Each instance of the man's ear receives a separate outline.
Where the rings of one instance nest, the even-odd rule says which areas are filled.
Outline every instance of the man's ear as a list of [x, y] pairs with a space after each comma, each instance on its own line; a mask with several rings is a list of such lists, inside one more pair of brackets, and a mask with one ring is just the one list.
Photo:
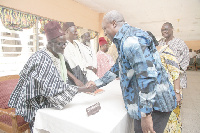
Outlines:
[[114, 19], [112, 23], [112, 24], [115, 29], [117, 27], [117, 23]]

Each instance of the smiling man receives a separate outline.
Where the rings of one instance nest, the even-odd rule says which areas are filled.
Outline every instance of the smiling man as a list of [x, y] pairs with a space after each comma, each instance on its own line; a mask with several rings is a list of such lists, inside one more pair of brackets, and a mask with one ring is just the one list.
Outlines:
[[171, 23], [167, 22], [165, 23], [164, 23], [161, 29], [162, 36], [164, 37], [159, 41], [159, 45], [164, 46], [164, 45], [168, 45], [171, 50], [172, 50], [176, 57], [178, 61], [180, 68], [182, 71], [182, 73], [180, 75], [180, 85], [182, 89], [185, 88], [187, 88], [187, 80], [186, 71], [189, 64], [190, 59], [189, 54], [189, 49], [183, 40], [179, 39], [180, 38], [175, 38], [173, 35], [173, 27]]
[[29, 122], [31, 132], [33, 132], [32, 130], [36, 113], [38, 109], [53, 107], [58, 109], [62, 109], [65, 105], [69, 103], [78, 92], [93, 92], [94, 88], [89, 89], [82, 87], [82, 88], [68, 84], [68, 80], [67, 71], [63, 54], [66, 46], [65, 45], [66, 40], [60, 26], [58, 22], [54, 21], [50, 21], [50, 22], [46, 24], [44, 28], [48, 43], [46, 48], [38, 51], [31, 56], [20, 73], [20, 78], [18, 83], [15, 89], [11, 95], [8, 105], [11, 107], [16, 109], [16, 114], [24, 117], [25, 121]]

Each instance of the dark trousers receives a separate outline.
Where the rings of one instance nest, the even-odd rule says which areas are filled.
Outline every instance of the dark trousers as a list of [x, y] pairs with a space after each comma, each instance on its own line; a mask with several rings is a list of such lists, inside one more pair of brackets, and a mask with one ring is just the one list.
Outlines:
[[[152, 113], [153, 126], [153, 130], [154, 129], [156, 133], [163, 133], [169, 119], [171, 112], [165, 112], [155, 111], [155, 109]], [[141, 124], [141, 120], [134, 120], [134, 129], [135, 133], [143, 133], [142, 131]]]

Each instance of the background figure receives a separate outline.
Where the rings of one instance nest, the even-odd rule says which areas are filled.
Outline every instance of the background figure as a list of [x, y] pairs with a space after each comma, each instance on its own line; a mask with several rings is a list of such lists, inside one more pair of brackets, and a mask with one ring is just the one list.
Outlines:
[[116, 77], [120, 77], [120, 83], [125, 106], [130, 117], [134, 119], [134, 129], [136, 133], [163, 133], [167, 123], [172, 110], [176, 108], [177, 103], [176, 100], [176, 96], [173, 87], [168, 78], [166, 71], [162, 65], [159, 54], [157, 51], [152, 39], [148, 34], [148, 33], [140, 29], [133, 27], [126, 23], [123, 16], [117, 11], [114, 10], [109, 12], [103, 17], [102, 28], [104, 30], [104, 34], [115, 44], [119, 54], [118, 59], [111, 69], [105, 73], [103, 77], [93, 82], [87, 83], [87, 86], [96, 85], [98, 88], [106, 85], [115, 79]]
[[108, 50], [107, 54], [109, 54], [113, 59], [115, 63], [118, 57], [118, 54], [117, 49], [114, 43], [112, 43]]
[[84, 59], [85, 65], [84, 63], [87, 73], [87, 79], [90, 80], [94, 81], [95, 80], [98, 78], [96, 74], [97, 70], [97, 60], [96, 53], [90, 46], [90, 32], [89, 34], [88, 30], [83, 30], [81, 35], [81, 39], [82, 43], [77, 43], [79, 47], [82, 57], [83, 61]]
[[176, 94], [177, 104], [178, 106], [172, 112], [170, 116], [166, 127], [164, 131], [164, 133], [181, 133], [182, 129], [182, 127], [180, 115], [180, 106], [181, 102], [180, 87], [180, 78], [179, 76], [180, 72], [177, 59], [173, 52], [168, 46], [169, 45], [162, 46], [158, 46], [159, 44], [154, 35], [149, 31], [146, 32], [151, 36], [156, 47], [160, 55], [161, 60], [162, 64], [166, 70], [169, 76], [169, 79], [171, 83], [174, 87], [175, 92]]
[[12, 108], [16, 108], [16, 114], [23, 116], [25, 121], [29, 122], [30, 126], [31, 132], [34, 132], [32, 130], [34, 123], [35, 116], [38, 109], [54, 107], [58, 109], [62, 109], [65, 105], [69, 103], [78, 92], [93, 92], [94, 88], [88, 89], [84, 87], [80, 88], [76, 86], [68, 84], [67, 68], [66, 67], [65, 60], [63, 55], [65, 47], [66, 40], [60, 26], [58, 22], [54, 21], [50, 21], [50, 22], [46, 24], [44, 28], [48, 43], [46, 48], [38, 51], [32, 55], [24, 66], [23, 70], [20, 73], [20, 78], [18, 83], [15, 89], [11, 95], [8, 105]]
[[196, 51], [196, 58], [200, 58], [200, 49]]
[[66, 40], [67, 38], [66, 44], [66, 48], [64, 54], [64, 55], [66, 59], [69, 64], [69, 65], [72, 69], [74, 75], [77, 79], [81, 81], [82, 82], [78, 82], [78, 86], [81, 86], [88, 82], [86, 75], [85, 61], [82, 56], [78, 45], [78, 38], [77, 29], [73, 22], [67, 22], [63, 24], [63, 30], [65, 34]]
[[111, 56], [106, 53], [107, 51], [108, 53], [109, 45], [105, 39], [103, 38], [105, 37], [100, 37], [99, 40], [100, 49], [97, 53], [97, 76], [100, 78], [114, 65], [114, 62]]
[[159, 45], [164, 46], [164, 45], [168, 45], [169, 47], [174, 53], [178, 61], [178, 63], [180, 67], [181, 72], [180, 77], [180, 85], [182, 89], [185, 88], [187, 88], [187, 78], [186, 71], [189, 64], [190, 59], [189, 54], [189, 50], [187, 46], [184, 42], [184, 41], [178, 38], [175, 38], [173, 35], [173, 27], [171, 23], [167, 22], [165, 23], [164, 23], [161, 29], [161, 31], [163, 38], [159, 41]]
[[196, 55], [196, 51], [195, 53], [192, 49], [189, 49], [189, 57], [191, 58], [195, 58], [197, 54]]

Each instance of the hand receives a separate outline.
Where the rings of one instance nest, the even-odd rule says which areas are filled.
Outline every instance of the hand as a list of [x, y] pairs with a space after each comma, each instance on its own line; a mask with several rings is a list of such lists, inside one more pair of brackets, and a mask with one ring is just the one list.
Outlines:
[[90, 81], [86, 83], [86, 87], [95, 86], [96, 86], [96, 85], [94, 81]]
[[81, 82], [81, 81], [77, 79], [78, 80], [74, 80], [74, 81], [76, 85], [76, 86], [80, 87], [85, 85]]
[[181, 104], [181, 94], [175, 93], [176, 94], [176, 98], [177, 104], [179, 107]]
[[153, 128], [153, 124], [152, 117], [151, 115], [147, 115], [146, 117], [141, 117], [141, 125], [143, 133], [156, 133]]
[[90, 70], [92, 70], [96, 75], [97, 69], [91, 66], [87, 66], [89, 67], [85, 67]]
[[85, 87], [87, 86], [83, 86], [78, 88], [78, 92], [92, 92], [96, 91], [97, 87], [95, 86]]
[[88, 68], [86, 69], [93, 70], [93, 67], [91, 66], [89, 66], [85, 68]]
[[116, 80], [120, 80], [119, 76], [117, 79], [116, 77]]

